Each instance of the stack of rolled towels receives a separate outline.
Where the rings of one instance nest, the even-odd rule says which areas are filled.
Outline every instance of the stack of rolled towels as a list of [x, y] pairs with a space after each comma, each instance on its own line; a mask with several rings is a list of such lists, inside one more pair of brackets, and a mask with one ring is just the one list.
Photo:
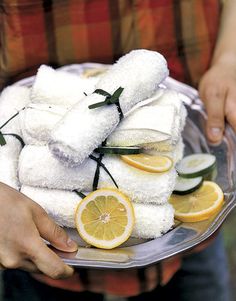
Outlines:
[[[102, 75], [90, 78], [54, 70], [50, 67], [44, 65], [40, 67], [31, 88], [13, 86], [5, 89], [2, 93], [0, 99], [0, 126], [17, 111], [17, 116], [0, 129], [3, 134], [16, 134], [23, 139], [25, 146], [13, 135], [5, 136], [6, 144], [0, 147], [0, 181], [20, 190], [24, 194], [43, 207], [52, 218], [61, 226], [75, 228], [74, 216], [75, 210], [81, 199], [75, 191], [86, 193], [93, 191], [94, 177], [97, 166], [97, 162], [91, 158], [91, 154], [98, 157], [93, 151], [105, 141], [107, 146], [140, 146], [144, 152], [150, 154], [165, 154], [172, 158], [174, 165], [169, 171], [161, 173], [152, 173], [140, 170], [125, 163], [116, 155], [104, 155], [102, 162], [114, 179], [120, 190], [129, 196], [133, 204], [135, 215], [135, 225], [132, 236], [140, 238], [156, 238], [168, 231], [174, 225], [174, 211], [168, 200], [174, 188], [177, 174], [174, 166], [183, 156], [184, 147], [181, 134], [185, 124], [186, 110], [177, 92], [159, 87], [168, 75], [167, 64], [163, 56], [156, 52], [145, 50], [134, 50], [121, 58]], [[107, 104], [92, 109], [88, 107], [104, 101], [106, 97], [98, 92], [102, 90], [112, 96], [121, 86], [123, 89], [118, 102]], [[97, 188], [114, 187], [114, 182], [105, 169], [101, 168]]]

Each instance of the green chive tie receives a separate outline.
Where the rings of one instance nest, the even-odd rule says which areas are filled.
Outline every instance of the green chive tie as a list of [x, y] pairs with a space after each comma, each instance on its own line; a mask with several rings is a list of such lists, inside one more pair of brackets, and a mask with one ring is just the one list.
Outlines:
[[124, 89], [125, 88], [119, 87], [112, 95], [109, 93], [101, 89], [97, 89], [92, 93], [95, 93], [106, 97], [105, 100], [105, 101], [93, 104], [89, 106], [89, 109], [92, 109], [100, 107], [104, 105], [110, 105], [114, 104], [116, 105], [120, 116], [120, 120], [124, 117], [120, 106], [119, 99], [120, 96]]
[[6, 141], [1, 131], [0, 132], [0, 146], [2, 146], [6, 145]]

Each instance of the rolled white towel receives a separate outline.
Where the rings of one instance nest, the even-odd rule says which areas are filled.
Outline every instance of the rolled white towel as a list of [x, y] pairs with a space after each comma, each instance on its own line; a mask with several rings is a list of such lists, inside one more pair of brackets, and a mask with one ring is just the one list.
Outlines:
[[161, 152], [163, 153], [168, 152], [173, 153], [181, 137], [182, 128], [181, 123], [183, 124], [184, 123], [185, 125], [185, 121], [186, 113], [185, 115], [186, 110], [183, 106], [183, 117], [177, 115], [175, 118], [175, 124], [173, 132], [173, 137], [172, 135], [170, 139], [163, 140], [156, 143], [156, 142], [147, 143], [142, 147], [146, 150], [153, 150], [157, 152]]
[[178, 142], [182, 132], [185, 125], [187, 115], [187, 111], [182, 101], [180, 93], [177, 92], [173, 90], [165, 89], [163, 93], [160, 96], [160, 93], [156, 93], [153, 97], [149, 98], [148, 102], [149, 100], [148, 106], [153, 107], [163, 106], [165, 107], [174, 106], [176, 111], [175, 118], [175, 125], [173, 129], [172, 135], [170, 140], [163, 141], [159, 141], [161, 142], [156, 144], [151, 144], [144, 146], [148, 149], [156, 149], [156, 150], [161, 152], [161, 151], [165, 152], [166, 151], [173, 151], [173, 150]]
[[10, 136], [5, 136], [6, 144], [7, 145], [1, 146], [0, 147], [0, 182], [2, 182], [18, 190], [20, 186], [18, 179], [18, 163], [19, 155], [21, 151], [22, 147], [21, 143], [14, 137]]
[[[140, 145], [153, 142], [154, 143], [168, 139], [172, 139], [172, 135], [175, 127], [175, 110], [174, 106], [155, 106], [154, 109], [148, 106], [146, 106], [138, 109], [124, 119], [113, 133], [107, 138], [107, 145], [117, 145], [121, 146]], [[69, 107], [55, 105], [41, 104], [36, 104], [30, 103], [25, 110], [20, 112], [20, 123], [24, 141], [26, 144], [39, 145], [44, 145], [48, 143], [51, 131], [54, 126], [69, 109]]]
[[175, 129], [176, 125], [176, 118], [179, 118], [176, 115], [176, 111], [174, 106], [157, 106], [144, 106], [136, 110], [131, 114], [122, 120], [122, 121], [116, 129], [107, 139], [107, 145], [116, 146], [136, 146], [138, 145], [143, 147], [147, 144], [153, 143], [154, 144], [164, 141], [168, 140], [170, 144], [173, 138], [176, 133]]
[[185, 123], [187, 115], [187, 111], [185, 107], [181, 98], [181, 94], [176, 91], [168, 89], [165, 89], [161, 95], [160, 94], [159, 92], [155, 94], [152, 98], [149, 99], [149, 105], [152, 106], [161, 106], [159, 105], [166, 106], [174, 106], [176, 110], [176, 113], [179, 117], [180, 115], [180, 131], [182, 131], [185, 125]]
[[[97, 146], [99, 146], [116, 127], [120, 120], [120, 115], [116, 105], [107, 105], [93, 109], [89, 109], [88, 106], [105, 100], [104, 96], [94, 93], [76, 104], [56, 125], [51, 135], [51, 140], [49, 144], [50, 149], [55, 156], [72, 166], [81, 164]], [[112, 94], [120, 87], [124, 88], [119, 98], [120, 107], [123, 114], [126, 114], [134, 105], [152, 95], [156, 90], [159, 83], [165, 79], [168, 74], [168, 70], [166, 61], [163, 56], [156, 52], [147, 50], [134, 50], [121, 58], [104, 74], [96, 86], [97, 89], [101, 89]]]
[[171, 152], [173, 151], [181, 136], [181, 132], [185, 124], [187, 112], [178, 93], [170, 90], [163, 90], [161, 94], [159, 91], [152, 97], [146, 100], [145, 101], [146, 105], [142, 105], [131, 112], [119, 125], [114, 132], [113, 131], [107, 140], [107, 145], [116, 146], [135, 146], [139, 145], [146, 149], [153, 149], [162, 152]]
[[[28, 104], [30, 100], [29, 96], [30, 92], [30, 89], [26, 87], [16, 86], [9, 86], [3, 90], [0, 96], [0, 127], [15, 114], [18, 112]], [[5, 133], [9, 132], [17, 134], [21, 134], [20, 133], [19, 119], [17, 115], [15, 118], [10, 121], [7, 125], [3, 127], [1, 131]]]
[[21, 192], [31, 199], [37, 203], [48, 213], [50, 217], [52, 217], [57, 224], [64, 227], [75, 228], [75, 224], [74, 217], [76, 208], [82, 199], [74, 192], [62, 190], [48, 189], [33, 187], [22, 185]]
[[174, 163], [175, 164], [179, 162], [179, 161], [183, 159], [184, 153], [184, 149], [185, 147], [182, 137], [181, 137], [175, 146], [172, 150], [173, 151], [167, 152], [160, 152], [158, 153], [164, 155], [168, 156], [173, 159]]
[[183, 103], [179, 94], [175, 91], [170, 90], [166, 90], [162, 95], [162, 96], [157, 98], [153, 97], [152, 101], [148, 104], [151, 108], [158, 107], [158, 106], [169, 107], [170, 105], [175, 107], [176, 111], [175, 119], [175, 123], [172, 134], [171, 139], [167, 139], [162, 141], [160, 141], [157, 143], [149, 143], [145, 144], [144, 148], [146, 149], [155, 150], [159, 152], [173, 152], [173, 151], [178, 143], [179, 140], [182, 132], [186, 123], [187, 111]]
[[[19, 189], [18, 173], [17, 171], [19, 155], [22, 148], [21, 142], [14, 137], [8, 135], [4, 135], [4, 137], [6, 144], [0, 147], [0, 181], [16, 189]], [[20, 110], [29, 102], [29, 88], [23, 87], [13, 86], [9, 86], [3, 90], [0, 96], [0, 126], [1, 126]], [[19, 116], [17, 116], [7, 123], [0, 131], [4, 134], [12, 134], [21, 135], [19, 123]]]
[[21, 111], [19, 115], [20, 121], [20, 125], [24, 142], [25, 144], [42, 145], [46, 145], [48, 142], [50, 136], [50, 132], [55, 125], [67, 111], [68, 111], [69, 107], [63, 106], [43, 104], [38, 104], [30, 103], [24, 111]]
[[42, 103], [60, 105], [73, 105], [79, 101], [84, 98], [85, 94], [91, 94], [95, 89], [95, 85], [99, 79], [95, 78], [83, 78], [79, 76], [63, 71], [57, 71], [50, 67], [45, 65], [41, 65], [37, 73], [34, 83], [32, 87], [31, 96], [31, 101], [34, 103]]
[[[123, 119], [117, 128], [107, 139], [107, 145], [118, 146], [128, 146], [139, 145], [147, 148], [148, 149], [158, 149], [158, 143], [166, 145], [167, 150], [172, 150], [179, 138], [181, 133], [180, 118], [179, 114], [176, 114], [176, 110], [174, 105], [159, 105], [158, 103], [154, 106], [144, 106], [137, 109]], [[63, 114], [68, 111], [69, 107], [43, 104], [32, 104], [31, 102], [25, 110], [20, 113], [21, 128], [25, 144], [45, 145], [49, 141], [50, 133], [55, 124], [59, 121]]]
[[[22, 186], [21, 191], [23, 193], [41, 206], [55, 221], [55, 222], [61, 226], [72, 228], [76, 228], [74, 219], [76, 208], [81, 199], [74, 192], [59, 190], [55, 190], [26, 186]], [[161, 205], [161, 206], [149, 204], [141, 204], [133, 203], [135, 215], [135, 225], [131, 236], [141, 238], [155, 238], [160, 236], [169, 230], [174, 225], [174, 210], [170, 204]]]
[[[52, 155], [46, 146], [25, 146], [21, 153], [19, 164], [19, 177], [22, 184], [30, 186], [57, 189], [63, 189], [72, 190], [77, 189], [81, 191], [93, 191], [92, 186], [97, 163], [90, 159], [85, 160], [82, 164], [75, 168], [70, 168], [65, 166]], [[102, 162], [110, 172], [118, 185], [120, 190], [127, 194], [132, 200], [137, 202], [141, 200], [146, 203], [152, 203], [161, 204], [166, 203], [175, 186], [176, 172], [174, 168], [167, 172], [159, 174], [142, 171], [126, 164], [118, 156], [105, 156]], [[100, 174], [98, 188], [110, 187], [114, 187], [114, 184], [103, 168], [100, 168]]]
[[163, 205], [145, 204], [134, 204], [135, 219], [136, 219], [134, 228], [132, 234], [133, 237], [150, 239], [151, 238], [156, 238], [161, 236], [169, 230], [174, 224], [174, 210], [172, 206], [168, 203]]
[[170, 151], [163, 151], [161, 152], [157, 150], [153, 149], [148, 149], [144, 150], [144, 152], [150, 155], [162, 155], [170, 157], [173, 160], [174, 164], [174, 165], [179, 162], [183, 158], [184, 154], [184, 145], [182, 137], [181, 137], [175, 147]]

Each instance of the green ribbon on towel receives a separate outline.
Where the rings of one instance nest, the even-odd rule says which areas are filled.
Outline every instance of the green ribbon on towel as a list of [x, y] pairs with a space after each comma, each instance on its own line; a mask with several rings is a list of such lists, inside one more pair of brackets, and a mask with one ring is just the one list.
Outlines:
[[[24, 144], [24, 143], [22, 139], [19, 135], [13, 134], [4, 134], [0, 131], [0, 142], [0, 146], [2, 146], [6, 145], [6, 141], [4, 137], [4, 135], [9, 135], [13, 136], [19, 140], [23, 146]], [[8, 123], [18, 115], [19, 115], [20, 111], [22, 111], [26, 108], [25, 107], [23, 108], [8, 119], [5, 123], [0, 126], [0, 130], [6, 126]]]
[[2, 146], [6, 145], [6, 141], [1, 131], [0, 132], [0, 146]]
[[22, 149], [25, 145], [25, 144], [22, 138], [18, 135], [14, 133], [6, 133], [2, 134], [4, 136], [2, 137], [7, 136], [11, 136], [15, 138], [21, 143], [22, 147]]
[[92, 93], [95, 93], [106, 97], [105, 100], [105, 101], [97, 103], [90, 105], [89, 104], [89, 109], [92, 109], [100, 107], [106, 105], [110, 105], [115, 104], [117, 107], [118, 111], [120, 115], [120, 119], [124, 118], [123, 117], [123, 114], [120, 106], [119, 99], [120, 96], [124, 89], [125, 88], [119, 87], [112, 95], [109, 93], [101, 89], [97, 89]]

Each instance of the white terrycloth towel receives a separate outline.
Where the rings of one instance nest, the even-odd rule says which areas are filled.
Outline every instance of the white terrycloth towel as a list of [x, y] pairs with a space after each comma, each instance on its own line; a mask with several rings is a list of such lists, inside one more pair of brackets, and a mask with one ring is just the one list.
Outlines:
[[[138, 109], [124, 119], [113, 133], [108, 138], [107, 145], [125, 146], [140, 145], [147, 143], [155, 143], [167, 140], [171, 140], [174, 134], [175, 122], [175, 106], [161, 106], [157, 105], [154, 107], [145, 106]], [[25, 144], [43, 145], [47, 144], [49, 140], [51, 131], [54, 126], [69, 109], [69, 107], [54, 105], [30, 103], [25, 110], [20, 112], [20, 123]]]
[[107, 138], [107, 145], [116, 146], [135, 146], [139, 145], [146, 149], [154, 149], [158, 151], [173, 151], [181, 136], [181, 132], [185, 124], [186, 114], [186, 110], [178, 93], [174, 91], [167, 90], [163, 90], [161, 94], [159, 90], [153, 97], [143, 101], [147, 104], [137, 108], [125, 118], [111, 135]]
[[155, 93], [150, 99], [149, 97], [149, 105], [152, 106], [160, 105], [165, 106], [174, 106], [176, 110], [176, 114], [180, 117], [180, 131], [182, 131], [185, 125], [186, 118], [187, 116], [187, 112], [182, 100], [181, 97], [180, 93], [177, 92], [173, 90], [165, 89], [161, 95], [160, 94], [159, 92]]
[[[107, 145], [116, 146], [136, 146], [138, 145], [143, 147], [147, 144], [153, 143], [154, 144], [164, 141], [167, 143], [166, 140], [171, 141], [176, 133], [175, 127], [176, 125], [176, 111], [174, 106], [157, 106], [144, 106], [136, 110], [131, 114], [122, 120], [122, 121], [113, 133], [108, 137], [107, 141]], [[180, 136], [180, 133], [177, 134]]]
[[7, 145], [1, 146], [0, 147], [0, 182], [2, 182], [16, 189], [19, 189], [20, 185], [19, 186], [18, 175], [18, 163], [19, 155], [21, 151], [22, 147], [21, 143], [14, 137], [10, 136], [5, 136], [6, 144]]
[[[14, 137], [8, 135], [4, 135], [6, 143], [4, 146], [0, 146], [0, 181], [16, 189], [19, 189], [18, 175], [17, 171], [19, 155], [22, 148], [21, 142]], [[0, 126], [1, 126], [26, 105], [29, 101], [29, 88], [23, 87], [13, 86], [9, 86], [3, 90], [0, 96]], [[0, 130], [4, 134], [12, 134], [21, 135], [19, 124], [19, 117], [18, 115], [13, 119]]]
[[[75, 228], [75, 213], [77, 205], [79, 204], [81, 199], [74, 192], [59, 190], [46, 189], [27, 186], [22, 186], [21, 191], [23, 193], [41, 206], [55, 221], [59, 225], [71, 228]], [[133, 203], [135, 215], [135, 225], [131, 236], [141, 238], [155, 238], [160, 236], [169, 230], [174, 225], [174, 210], [170, 204], [161, 205], [141, 204]]]
[[[158, 152], [159, 154], [168, 156], [173, 159], [174, 164], [178, 163], [179, 161], [183, 159], [184, 153], [184, 149], [185, 147], [182, 136], [177, 143], [173, 148], [171, 151], [167, 152], [160, 152], [156, 151], [156, 155]], [[151, 151], [153, 155], [155, 154], [155, 150], [149, 150]]]
[[[22, 184], [30, 186], [57, 189], [63, 189], [72, 190], [77, 189], [80, 191], [93, 191], [92, 186], [97, 163], [90, 159], [85, 160], [81, 165], [75, 168], [70, 168], [65, 166], [52, 155], [46, 146], [26, 146], [21, 152], [19, 164], [19, 177]], [[132, 201], [140, 202], [161, 204], [166, 203], [174, 188], [176, 177], [176, 172], [174, 168], [165, 173], [151, 173], [140, 170], [130, 166], [122, 161], [118, 156], [105, 156], [102, 162], [110, 172], [118, 185], [120, 190], [127, 194]], [[98, 188], [114, 187], [112, 180], [101, 167]]]
[[182, 95], [176, 91], [168, 89], [159, 89], [161, 90], [155, 92], [155, 94], [151, 97], [145, 100], [142, 105], [147, 105], [152, 107], [161, 106], [174, 106], [176, 111], [176, 115], [175, 122], [176, 122], [175, 131], [172, 138], [173, 144], [175, 144], [178, 139], [180, 133], [183, 129], [184, 128], [187, 115], [187, 111], [183, 103], [182, 99]]
[[69, 105], [73, 105], [79, 101], [84, 98], [85, 94], [90, 94], [94, 91], [96, 82], [97, 84], [98, 78], [84, 78], [68, 72], [62, 71], [57, 71], [50, 67], [42, 64], [38, 70], [34, 83], [32, 87], [31, 96], [31, 101], [34, 103], [43, 103], [50, 104], [63, 105], [67, 106]]
[[[28, 104], [30, 100], [29, 96], [30, 92], [30, 89], [26, 87], [14, 86], [9, 86], [3, 90], [0, 96], [0, 127], [15, 114], [18, 112]], [[17, 115], [15, 118], [11, 120], [8, 124], [0, 130], [4, 133], [12, 133], [20, 135], [20, 132], [19, 119]]]
[[[164, 99], [152, 106], [148, 106], [148, 105], [138, 108], [130, 114], [122, 121], [114, 132], [107, 138], [107, 145], [118, 146], [128, 146], [139, 145], [147, 148], [148, 149], [155, 149], [159, 147], [155, 144], [162, 142], [164, 145], [171, 144], [167, 149], [174, 147], [179, 138], [182, 127], [179, 122], [180, 118], [179, 114], [181, 111], [180, 106], [177, 110], [175, 104], [170, 102], [168, 98], [162, 98]], [[25, 144], [45, 145], [49, 140], [50, 132], [54, 126], [67, 111], [68, 111], [69, 107], [43, 104], [32, 104], [31, 102], [25, 110], [20, 113], [21, 128]], [[176, 103], [181, 103], [180, 99], [177, 99]], [[169, 105], [165, 103], [165, 99]], [[178, 110], [178, 115], [175, 111]]]
[[[100, 145], [117, 126], [120, 120], [120, 114], [116, 105], [107, 105], [93, 109], [89, 109], [88, 106], [105, 100], [104, 96], [94, 93], [75, 105], [62, 119], [55, 127], [52, 132], [51, 139], [49, 146], [53, 154], [70, 165], [78, 165], [82, 163], [96, 147]], [[119, 98], [120, 108], [125, 115], [134, 105], [152, 95], [156, 90], [159, 83], [165, 79], [168, 74], [167, 64], [163, 56], [156, 52], [147, 50], [134, 50], [120, 59], [103, 75], [96, 86], [97, 89], [101, 89], [112, 94], [120, 87], [124, 88]]]
[[134, 204], [135, 219], [136, 220], [132, 234], [133, 237], [150, 239], [151, 238], [156, 238], [161, 236], [169, 230], [174, 224], [174, 210], [172, 206], [168, 203], [163, 205], [145, 204]]
[[75, 212], [76, 208], [82, 199], [74, 192], [62, 190], [48, 189], [39, 188], [27, 186], [22, 185], [21, 192], [30, 198], [41, 206], [55, 221], [58, 225], [71, 228], [75, 228]]
[[179, 140], [182, 132], [185, 125], [187, 115], [187, 111], [181, 99], [181, 95], [177, 92], [173, 90], [170, 90], [166, 89], [160, 97], [160, 93], [156, 93], [153, 97], [149, 98], [148, 102], [148, 106], [152, 108], [159, 106], [169, 107], [170, 106], [174, 106], [176, 111], [175, 116], [175, 123], [172, 134], [171, 139], [164, 140], [157, 143], [150, 143], [145, 145], [145, 149], [152, 149], [156, 150], [160, 152], [169, 152], [173, 151]]
[[155, 149], [146, 149], [145, 148], [144, 153], [151, 155], [160, 155], [167, 156], [173, 160], [175, 166], [183, 157], [184, 155], [184, 145], [182, 137], [181, 137], [176, 145], [171, 151], [159, 151]]
[[63, 106], [43, 104], [38, 104], [30, 103], [24, 111], [21, 111], [19, 116], [20, 120], [20, 125], [23, 137], [25, 144], [41, 145], [45, 145], [49, 142], [50, 132], [55, 125], [67, 111], [68, 111], [69, 107]]

